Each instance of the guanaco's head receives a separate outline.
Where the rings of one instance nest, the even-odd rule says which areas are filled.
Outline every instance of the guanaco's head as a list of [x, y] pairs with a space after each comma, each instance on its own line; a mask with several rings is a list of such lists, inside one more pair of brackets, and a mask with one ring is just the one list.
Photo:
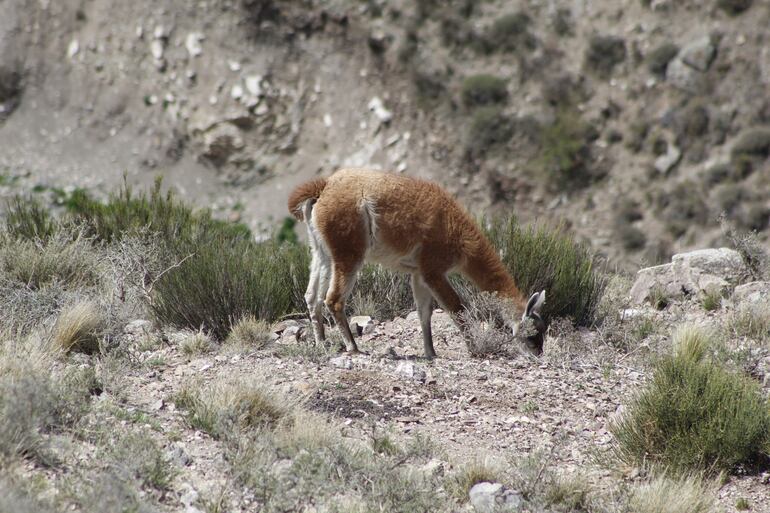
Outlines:
[[514, 335], [522, 340], [525, 345], [533, 354], [538, 355], [542, 354], [546, 329], [547, 327], [544, 321], [540, 315], [540, 311], [545, 301], [545, 290], [534, 293], [529, 299], [526, 305], [521, 322], [514, 326]]

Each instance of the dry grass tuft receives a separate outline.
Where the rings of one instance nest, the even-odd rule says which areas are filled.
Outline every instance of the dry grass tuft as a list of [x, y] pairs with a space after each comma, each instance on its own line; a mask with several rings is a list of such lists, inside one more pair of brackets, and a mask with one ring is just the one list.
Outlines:
[[53, 339], [56, 345], [67, 352], [73, 351], [91, 354], [99, 351], [99, 340], [106, 327], [106, 321], [105, 316], [99, 305], [92, 301], [82, 301], [62, 310], [53, 328]]
[[447, 481], [447, 489], [454, 498], [461, 502], [467, 502], [471, 488], [475, 485], [482, 482], [501, 482], [502, 471], [498, 465], [488, 460], [475, 459], [461, 466]]
[[770, 304], [764, 303], [757, 303], [755, 304], [741, 304], [731, 315], [727, 322], [728, 329], [735, 335], [739, 337], [743, 337], [760, 342], [767, 340], [770, 336]]
[[689, 360], [695, 362], [701, 361], [714, 346], [715, 334], [708, 328], [693, 324], [683, 324], [676, 329], [672, 336], [672, 344], [675, 357]]
[[196, 356], [208, 353], [213, 349], [214, 343], [212, 339], [208, 334], [201, 330], [194, 332], [189, 332], [179, 345], [180, 350], [185, 356], [190, 357]]
[[265, 348], [270, 341], [271, 332], [270, 327], [266, 321], [259, 319], [252, 315], [247, 315], [236, 322], [233, 326], [225, 342], [229, 345], [247, 348], [260, 349]]
[[709, 492], [701, 479], [693, 476], [687, 476], [677, 479], [673, 479], [666, 476], [659, 476], [635, 489], [630, 498], [630, 510], [639, 513], [656, 513], [664, 511], [668, 513], [710, 513], [715, 511], [713, 493]]

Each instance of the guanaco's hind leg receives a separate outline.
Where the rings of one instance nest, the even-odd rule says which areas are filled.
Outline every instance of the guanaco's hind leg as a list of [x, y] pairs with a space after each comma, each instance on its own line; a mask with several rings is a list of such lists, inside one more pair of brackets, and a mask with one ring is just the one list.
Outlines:
[[436, 356], [435, 350], [433, 345], [431, 324], [433, 295], [428, 287], [419, 273], [413, 273], [411, 279], [412, 289], [416, 307], [419, 315], [424, 345], [424, 351], [425, 357], [431, 359]]

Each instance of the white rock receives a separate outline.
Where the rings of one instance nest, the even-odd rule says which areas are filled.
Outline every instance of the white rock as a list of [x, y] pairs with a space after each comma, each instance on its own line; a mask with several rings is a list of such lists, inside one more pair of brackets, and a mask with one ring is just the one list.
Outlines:
[[333, 121], [331, 115], [327, 113], [323, 115], [323, 122], [325, 127], [330, 128], [332, 127], [333, 123]]
[[351, 326], [351, 328], [356, 330], [358, 335], [367, 334], [373, 332], [376, 324], [372, 318], [368, 316], [355, 316], [350, 318], [349, 322]]
[[244, 92], [243, 88], [240, 84], [236, 84], [231, 88], [230, 95], [233, 99], [238, 100], [242, 97], [243, 97]]
[[473, 486], [469, 493], [470, 501], [475, 511], [482, 513], [490, 513], [519, 510], [523, 504], [523, 499], [520, 493], [506, 488], [500, 483], [481, 482]]
[[262, 75], [249, 75], [245, 77], [245, 81], [246, 90], [253, 96], [260, 97], [264, 94], [261, 86], [262, 80]]
[[228, 66], [231, 71], [235, 72], [240, 71], [241, 67], [241, 65], [238, 61], [230, 60], [228, 62]]
[[79, 42], [77, 39], [73, 39], [69, 44], [67, 50], [67, 55], [71, 60], [78, 53], [80, 48], [79, 46]]
[[202, 54], [201, 40], [202, 41], [204, 37], [202, 33], [196, 32], [192, 32], [187, 35], [185, 39], [185, 46], [187, 50], [191, 57], [196, 57]]
[[161, 60], [164, 54], [164, 46], [162, 41], [158, 39], [154, 39], [150, 44], [150, 50], [151, 54], [156, 61]]
[[152, 324], [151, 321], [140, 319], [129, 322], [129, 323], [124, 326], [123, 330], [125, 334], [134, 335], [143, 335], [150, 332], [152, 328]]
[[334, 367], [342, 369], [352, 369], [353, 365], [352, 364], [352, 360], [349, 356], [343, 355], [342, 356], [334, 357], [329, 360], [329, 364]]
[[374, 97], [369, 101], [368, 106], [369, 110], [373, 112], [380, 122], [386, 124], [390, 122], [392, 118], [392, 113], [387, 109], [385, 107], [382, 101], [379, 97]]
[[668, 145], [667, 153], [658, 157], [655, 161], [654, 166], [656, 170], [662, 174], [668, 173], [672, 168], [678, 164], [682, 156], [681, 150], [672, 144]]
[[154, 28], [153, 37], [156, 39], [161, 39], [168, 38], [169, 34], [169, 32], [166, 27], [162, 25], [159, 25]]
[[666, 69], [666, 80], [676, 87], [685, 91], [696, 93], [700, 89], [702, 80], [702, 74], [692, 67], [685, 64], [681, 58], [675, 57], [668, 65]]
[[427, 378], [427, 372], [420, 366], [416, 365], [412, 362], [408, 361], [400, 361], [395, 370], [395, 373], [405, 378], [420, 382], [425, 382]]

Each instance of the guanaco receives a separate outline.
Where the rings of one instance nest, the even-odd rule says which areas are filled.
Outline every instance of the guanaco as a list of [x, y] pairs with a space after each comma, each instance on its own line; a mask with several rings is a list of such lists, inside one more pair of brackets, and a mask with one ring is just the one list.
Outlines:
[[[411, 274], [411, 284], [422, 330], [425, 358], [436, 357], [431, 333], [432, 298], [451, 315], [457, 325], [464, 331], [462, 300], [447, 279], [448, 272], [460, 272], [482, 291], [496, 292], [500, 297], [510, 299], [517, 312], [515, 319], [532, 319], [536, 334], [527, 337], [526, 344], [536, 355], [542, 352], [545, 324], [539, 313], [545, 299], [545, 291], [535, 292], [528, 300], [518, 288], [494, 248], [468, 213], [450, 194], [435, 183], [399, 175], [363, 169], [341, 169], [327, 178], [314, 179], [296, 187], [288, 198], [288, 209], [298, 220], [306, 222], [312, 257], [309, 282], [305, 296], [316, 342], [324, 341], [323, 304], [327, 307], [341, 331], [347, 350], [352, 353], [360, 353], [345, 315], [345, 302], [352, 290], [357, 273], [365, 261], [371, 261]], [[515, 322], [511, 327], [516, 337], [521, 322]]]

